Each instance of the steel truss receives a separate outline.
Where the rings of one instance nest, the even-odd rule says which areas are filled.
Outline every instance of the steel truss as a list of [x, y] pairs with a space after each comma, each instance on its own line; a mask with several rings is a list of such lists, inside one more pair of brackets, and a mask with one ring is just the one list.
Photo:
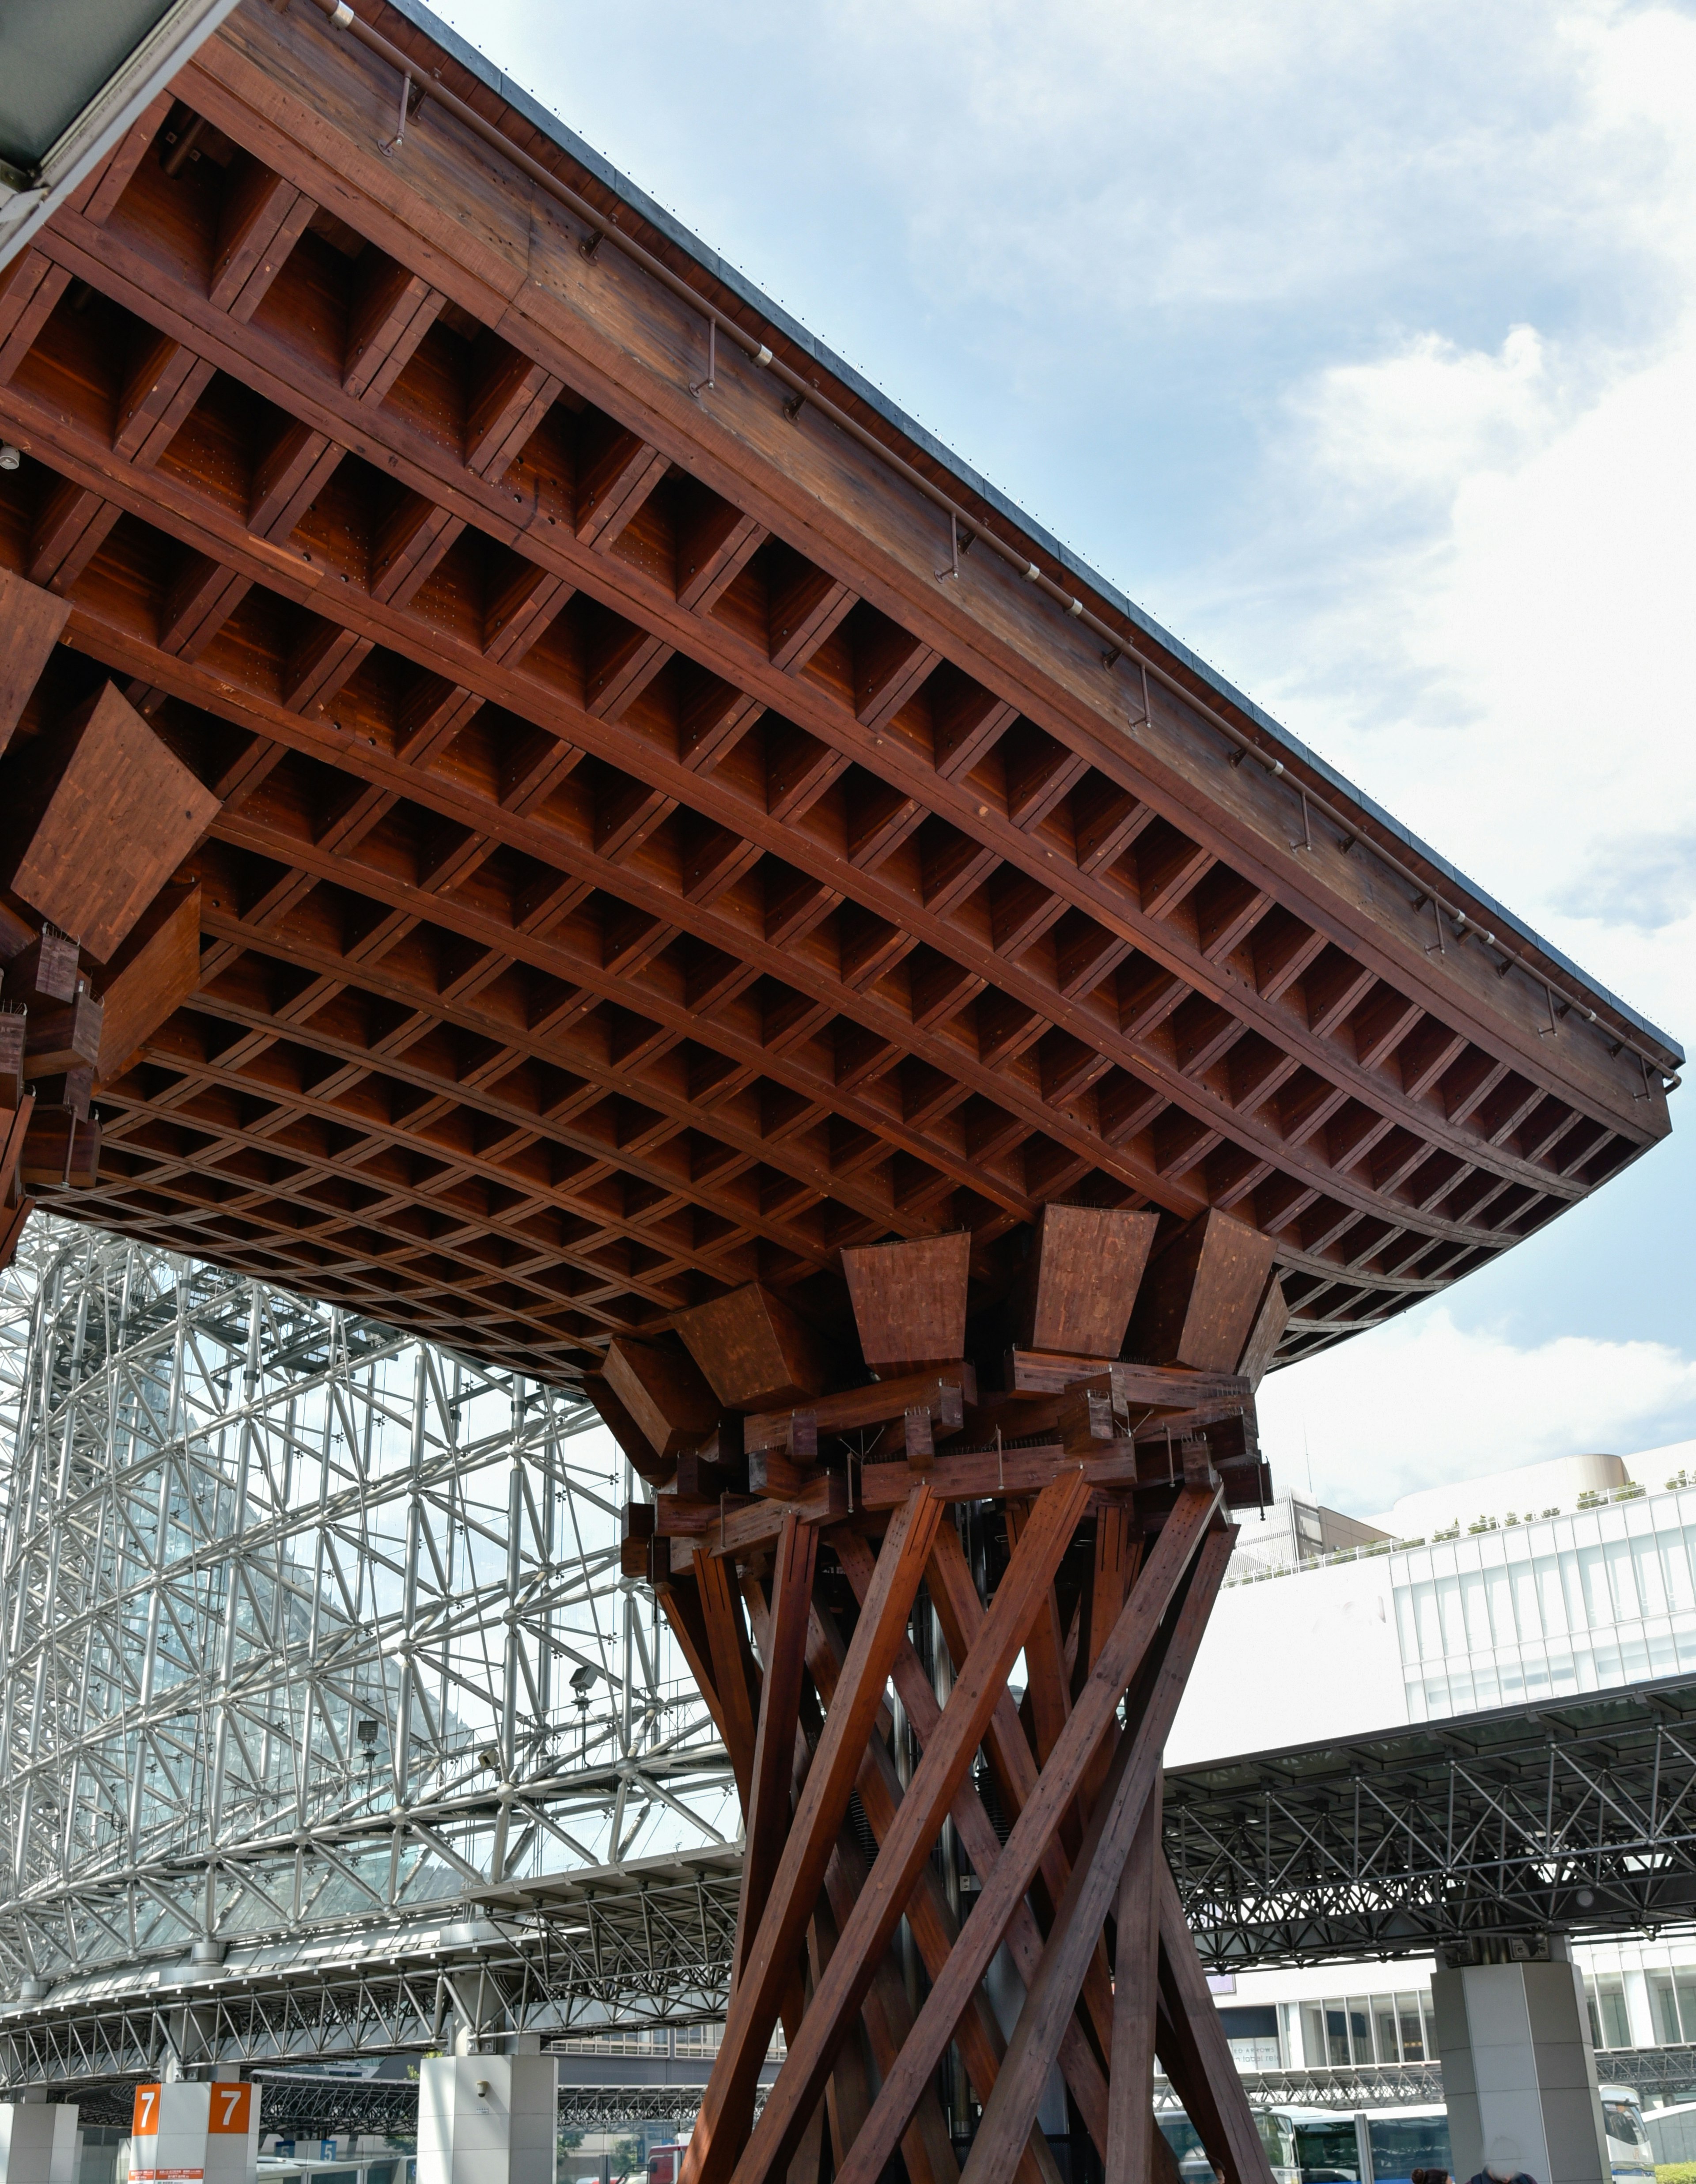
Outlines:
[[1558, 1931], [1605, 1936], [1689, 1924], [1696, 1912], [1696, 1679], [1686, 1675], [1532, 1709], [1508, 1708], [1377, 1736], [1175, 1770], [1165, 1776], [1165, 1842], [1187, 1919], [1204, 1959], [1219, 1969], [1444, 1950], [1452, 1963], [1502, 1938]]
[[426, 2044], [438, 2035], [460, 1957], [477, 1970], [482, 2024], [511, 2011], [530, 2026], [710, 2014], [720, 2006], [739, 1857], [734, 1784], [710, 1719], [649, 1598], [619, 1574], [619, 1507], [641, 1487], [574, 1396], [171, 1253], [37, 1217], [0, 1291], [0, 1969], [25, 2007], [7, 2020], [17, 2059], [124, 2070], [157, 2064], [173, 2010], [189, 2007], [215, 2049], [248, 2055]]

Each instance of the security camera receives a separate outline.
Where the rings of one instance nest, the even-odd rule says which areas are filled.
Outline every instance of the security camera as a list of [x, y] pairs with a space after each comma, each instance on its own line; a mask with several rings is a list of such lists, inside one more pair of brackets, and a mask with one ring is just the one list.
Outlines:
[[20, 451], [17, 447], [9, 443], [0, 444], [0, 471], [12, 471], [19, 469], [21, 460]]

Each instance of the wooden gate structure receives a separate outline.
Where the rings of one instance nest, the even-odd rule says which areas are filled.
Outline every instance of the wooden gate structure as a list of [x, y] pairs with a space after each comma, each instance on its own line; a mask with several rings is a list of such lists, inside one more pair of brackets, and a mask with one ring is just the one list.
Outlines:
[[[1160, 1852], [1159, 1752], [1243, 1507], [1269, 1494], [1253, 1422], [1259, 1375], [1388, 1318], [1535, 1231], [1662, 1137], [1680, 1052], [1319, 760], [954, 460], [410, 0], [246, 0], [0, 276], [0, 1100], [11, 1234], [36, 1194], [66, 1212], [359, 1308], [544, 1380], [582, 1379], [647, 1486], [627, 1518], [626, 1571], [654, 1585], [717, 1716], [743, 1796], [748, 1855], [729, 2020], [686, 2184], [872, 2183], [899, 2159], [912, 2184], [1053, 2174], [1037, 2113], [1055, 2086], [1113, 2184], [1172, 2172], [1149, 2103], [1156, 2054], [1227, 2178], [1267, 2174]], [[756, 2124], [755, 2075], [779, 2023], [788, 2053]]]

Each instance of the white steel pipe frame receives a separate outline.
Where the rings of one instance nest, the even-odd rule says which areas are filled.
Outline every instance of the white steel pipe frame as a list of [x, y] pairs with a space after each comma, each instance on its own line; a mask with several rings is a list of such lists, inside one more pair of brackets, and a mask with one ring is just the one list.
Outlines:
[[[620, 1506], [640, 1489], [588, 1407], [566, 1391], [476, 1364], [361, 1318], [140, 1244], [36, 1217], [0, 1293], [0, 2000], [72, 1997], [172, 1960], [286, 1955], [319, 1936], [394, 1935], [561, 1892], [578, 1869], [616, 1896], [661, 1858], [735, 1858], [738, 1814], [728, 1763], [699, 1695], [646, 1593], [619, 1576]], [[706, 1963], [697, 1954], [677, 1991], [699, 2014]], [[656, 1964], [636, 2014], [662, 2008], [663, 1966]]]

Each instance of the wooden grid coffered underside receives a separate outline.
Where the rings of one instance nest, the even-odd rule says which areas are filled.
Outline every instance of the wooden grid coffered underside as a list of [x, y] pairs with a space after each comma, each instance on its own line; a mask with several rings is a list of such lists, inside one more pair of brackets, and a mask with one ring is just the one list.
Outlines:
[[[0, 482], [0, 566], [70, 599], [70, 622], [18, 731], [40, 735], [109, 675], [221, 804], [203, 848], [201, 985], [99, 1100], [105, 1128], [98, 1186], [56, 1201], [63, 1211], [350, 1304], [550, 1379], [750, 1279], [827, 1310], [842, 1245], [968, 1228], [985, 1293], [1013, 1278], [1025, 1225], [1050, 1201], [1230, 1213], [1273, 1236], [1292, 1315], [1283, 1359], [1382, 1319], [1526, 1236], [1665, 1134], [1663, 1086], [1599, 996], [1593, 1026], [1443, 921], [1400, 879], [1305, 815], [1296, 774], [1236, 764], [1185, 661], [1145, 683], [984, 553], [959, 562], [922, 499], [722, 343], [710, 388], [700, 322], [431, 103], [432, 73], [631, 228], [637, 216], [396, 13], [363, 11], [416, 59], [427, 93], [393, 153], [393, 77], [306, 5], [248, 3], [6, 276], [0, 298], [0, 426], [26, 458]], [[757, 331], [747, 304], [695, 266], [702, 293]]]

